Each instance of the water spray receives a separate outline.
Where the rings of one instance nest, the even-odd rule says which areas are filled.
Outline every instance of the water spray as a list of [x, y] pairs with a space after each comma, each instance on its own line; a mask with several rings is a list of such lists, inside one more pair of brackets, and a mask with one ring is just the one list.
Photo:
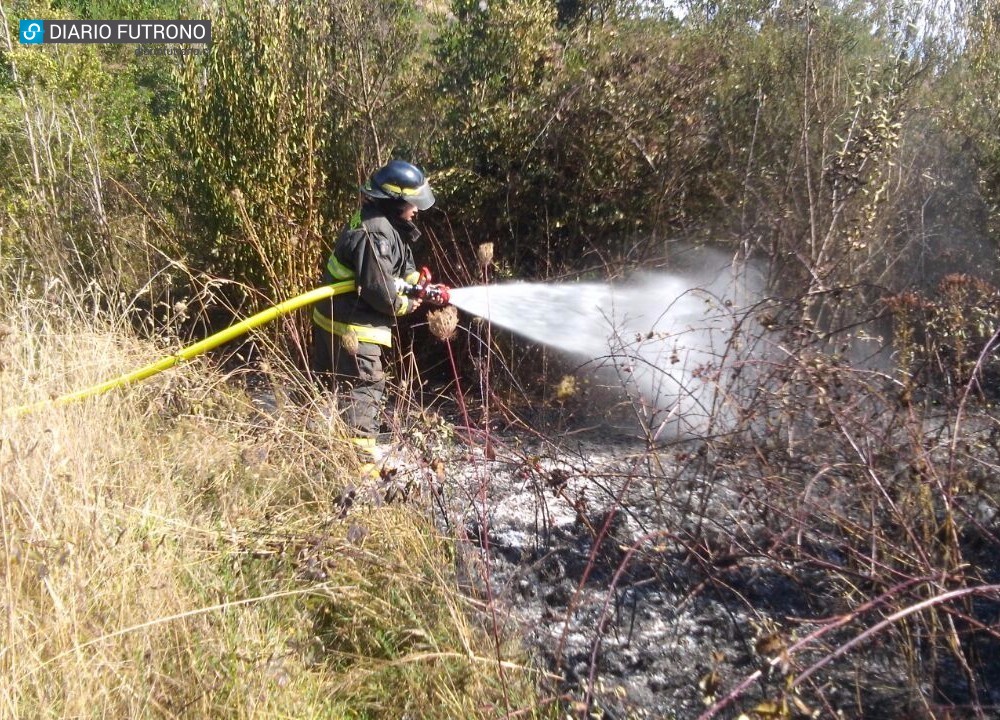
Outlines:
[[669, 425], [678, 433], [701, 432], [719, 413], [715, 407], [721, 375], [734, 330], [751, 288], [734, 281], [738, 278], [729, 271], [710, 274], [645, 273], [621, 284], [587, 283], [514, 282], [451, 289], [450, 302], [460, 309], [535, 342], [545, 344], [581, 361], [581, 368], [590, 370], [605, 383], [624, 391], [645, 416], [644, 424], [658, 434]]
[[[399, 291], [437, 306], [451, 305], [539, 343], [554, 347], [600, 370], [613, 371], [625, 386], [662, 420], [666, 417], [683, 418], [690, 429], [710, 414], [708, 393], [711, 389], [706, 368], [716, 366], [730, 338], [733, 300], [725, 297], [717, 282], [699, 285], [693, 277], [661, 274], [642, 275], [628, 284], [517, 282], [484, 285], [453, 289], [433, 282], [425, 267], [416, 283], [400, 286]], [[82, 390], [39, 402], [6, 409], [4, 416], [20, 416], [47, 407], [60, 406], [137, 383], [227, 342], [281, 316], [339, 294], [356, 291], [355, 281], [349, 280], [315, 289], [277, 304], [181, 350], [134, 371]], [[435, 322], [447, 324], [449, 337], [458, 321], [451, 313]]]

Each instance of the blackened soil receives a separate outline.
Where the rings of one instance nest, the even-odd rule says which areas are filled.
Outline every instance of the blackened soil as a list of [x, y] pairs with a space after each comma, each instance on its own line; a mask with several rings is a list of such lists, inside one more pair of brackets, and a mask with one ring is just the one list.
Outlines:
[[[573, 699], [565, 705], [570, 716], [612, 718], [786, 717], [917, 718], [1000, 717], [1000, 604], [997, 593], [974, 594], [951, 615], [958, 645], [928, 622], [895, 622], [841, 653], [841, 649], [891, 613], [946, 589], [945, 585], [914, 584], [911, 590], [890, 587], [880, 575], [865, 572], [850, 532], [817, 524], [789, 522], [789, 508], [769, 500], [766, 488], [746, 487], [739, 476], [705, 473], [706, 448], [695, 440], [652, 451], [627, 438], [577, 437], [558, 444], [508, 435], [477, 444], [422, 451], [436, 492], [436, 511], [442, 525], [464, 541], [471, 592], [494, 600], [508, 622], [515, 624], [549, 670], [562, 679], [550, 689]], [[964, 541], [982, 584], [1000, 581], [996, 503], [987, 501]]]

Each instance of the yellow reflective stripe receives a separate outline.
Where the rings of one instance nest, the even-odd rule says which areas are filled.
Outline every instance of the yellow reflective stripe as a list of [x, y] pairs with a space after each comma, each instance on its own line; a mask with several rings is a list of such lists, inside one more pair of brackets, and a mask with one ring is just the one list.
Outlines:
[[342, 280], [355, 277], [355, 272], [346, 266], [337, 259], [335, 255], [331, 254], [326, 266], [328, 271], [333, 278], [338, 280]]
[[415, 270], [408, 274], [403, 278], [407, 283], [412, 284], [416, 284], [420, 281], [421, 275], [419, 271]]
[[313, 312], [313, 320], [315, 324], [334, 335], [342, 336], [354, 332], [359, 342], [365, 342], [390, 347], [392, 346], [392, 337], [390, 328], [373, 327], [362, 325], [354, 325], [338, 322], [327, 317], [316, 307]]
[[323, 329], [332, 334], [332, 329], [331, 320], [318, 310], [314, 308], [312, 317], [314, 323]]
[[392, 336], [390, 328], [383, 328], [342, 323], [335, 321], [330, 321], [331, 329], [331, 333], [337, 335], [344, 335], [354, 331], [359, 342], [363, 342], [381, 345], [387, 347], [392, 347]]
[[423, 188], [428, 183], [425, 183], [417, 188], [405, 188], [392, 184], [384, 183], [380, 187], [384, 190], [402, 195], [403, 196], [409, 196], [418, 195]]

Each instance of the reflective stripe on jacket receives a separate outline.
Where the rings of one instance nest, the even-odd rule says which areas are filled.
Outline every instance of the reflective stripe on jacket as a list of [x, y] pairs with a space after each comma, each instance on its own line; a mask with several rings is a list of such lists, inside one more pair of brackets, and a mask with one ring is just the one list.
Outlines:
[[[354, 331], [359, 341], [391, 346], [391, 333], [388, 328], [383, 328], [364, 326], [354, 326], [334, 321], [325, 315], [315, 306], [313, 310], [313, 318], [314, 323], [332, 334], [343, 335]], [[356, 293], [357, 287], [352, 277], [344, 279], [340, 279], [332, 285], [336, 288], [333, 296]]]
[[385, 206], [375, 203], [366, 203], [348, 228], [341, 233], [323, 269], [321, 283], [327, 284], [349, 280], [356, 282], [356, 292], [335, 296], [331, 301], [318, 303], [314, 308], [313, 319], [318, 326], [336, 335], [355, 333], [359, 341], [392, 347], [391, 327], [395, 322], [394, 317], [411, 311], [413, 301], [399, 292], [397, 278], [403, 277], [414, 283], [418, 275], [407, 241], [415, 240], [420, 233], [413, 224], [400, 220], [392, 221], [385, 213]]
[[344, 336], [353, 332], [357, 337], [358, 341], [391, 347], [392, 341], [390, 328], [361, 325], [355, 325], [338, 322], [322, 314], [317, 307], [313, 313], [313, 320], [315, 324], [334, 335]]

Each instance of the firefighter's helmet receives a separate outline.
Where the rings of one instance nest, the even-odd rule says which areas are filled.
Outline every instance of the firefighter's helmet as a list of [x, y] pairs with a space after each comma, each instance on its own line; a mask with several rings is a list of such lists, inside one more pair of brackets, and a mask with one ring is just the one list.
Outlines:
[[434, 204], [435, 200], [432, 190], [424, 174], [416, 166], [401, 160], [393, 160], [374, 172], [360, 191], [369, 198], [401, 200], [413, 204], [420, 210], [426, 210]]

